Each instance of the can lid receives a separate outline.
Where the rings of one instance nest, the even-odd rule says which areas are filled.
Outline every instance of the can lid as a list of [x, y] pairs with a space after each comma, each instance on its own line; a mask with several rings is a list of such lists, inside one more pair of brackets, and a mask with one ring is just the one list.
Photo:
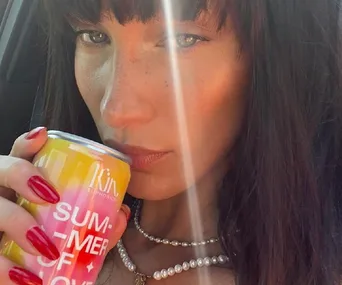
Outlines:
[[54, 130], [49, 130], [48, 133], [48, 137], [51, 138], [57, 138], [69, 141], [86, 147], [95, 151], [99, 153], [105, 154], [119, 159], [130, 164], [131, 163], [131, 159], [126, 155], [116, 150], [101, 144], [85, 138], [72, 134], [60, 131]]

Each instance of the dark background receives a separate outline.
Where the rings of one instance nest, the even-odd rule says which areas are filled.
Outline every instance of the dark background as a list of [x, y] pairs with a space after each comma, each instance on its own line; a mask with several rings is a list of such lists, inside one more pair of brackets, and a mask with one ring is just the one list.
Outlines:
[[34, 126], [39, 125], [39, 121], [31, 122], [32, 112], [36, 96], [43, 93], [43, 87], [46, 59], [46, 37], [43, 31], [39, 17], [37, 1], [33, 0], [0, 0], [0, 15], [1, 19], [0, 34], [0, 154], [8, 154], [16, 137], [25, 132]]

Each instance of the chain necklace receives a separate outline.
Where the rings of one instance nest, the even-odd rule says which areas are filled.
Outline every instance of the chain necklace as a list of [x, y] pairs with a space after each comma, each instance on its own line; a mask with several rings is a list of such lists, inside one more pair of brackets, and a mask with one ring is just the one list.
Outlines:
[[136, 209], [134, 217], [134, 223], [136, 228], [143, 236], [151, 241], [159, 244], [170, 245], [177, 247], [178, 246], [187, 247], [191, 247], [204, 246], [206, 245], [215, 243], [219, 241], [219, 238], [212, 238], [202, 241], [197, 241], [199, 242], [194, 241], [192, 242], [171, 240], [163, 238], [156, 237], [147, 233], [145, 230], [143, 230], [139, 222], [139, 218], [141, 206], [142, 202], [137, 202], [136, 207]]
[[[185, 261], [181, 264], [176, 265], [167, 269], [163, 269], [156, 271], [151, 275], [145, 274], [138, 271], [137, 266], [133, 262], [129, 256], [125, 247], [122, 240], [120, 239], [117, 244], [117, 249], [123, 263], [127, 269], [135, 275], [134, 285], [146, 285], [148, 280], [151, 279], [158, 281], [165, 279], [189, 270], [198, 268], [207, 267], [218, 264], [222, 265], [230, 261], [229, 260], [228, 256], [224, 255], [212, 256], [208, 256], [201, 258], [193, 259], [189, 261]], [[136, 209], [134, 218], [134, 222], [136, 227], [141, 234], [146, 238], [157, 243], [161, 243], [167, 245], [188, 247], [193, 246], [203, 246], [208, 244], [217, 242], [220, 239], [216, 238], [212, 238], [208, 240], [200, 242], [188, 242], [170, 241], [166, 239], [157, 238], [153, 236], [146, 233], [141, 227], [139, 223], [139, 217], [141, 205], [141, 201], [136, 204]]]

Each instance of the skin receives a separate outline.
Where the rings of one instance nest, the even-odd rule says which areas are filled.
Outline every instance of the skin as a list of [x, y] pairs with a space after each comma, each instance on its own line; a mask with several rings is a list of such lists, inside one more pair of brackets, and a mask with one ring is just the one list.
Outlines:
[[[94, 44], [88, 32], [78, 37], [75, 64], [77, 85], [98, 127], [101, 136], [104, 142], [112, 140], [153, 150], [171, 152], [166, 158], [144, 171], [135, 171], [131, 183], [129, 193], [136, 197], [148, 200], [161, 200], [176, 196], [188, 188], [183, 178], [182, 155], [172, 79], [163, 21], [158, 19], [145, 24], [134, 22], [122, 26], [113, 18], [105, 17], [99, 26], [81, 25], [76, 28], [80, 32], [84, 30], [92, 30], [104, 33], [111, 41], [106, 44]], [[246, 67], [243, 59], [238, 56], [239, 46], [234, 34], [228, 27], [220, 33], [216, 33], [214, 22], [203, 24], [199, 22], [175, 23], [176, 33], [196, 34], [209, 40], [195, 43], [191, 47], [183, 48], [178, 44], [178, 57], [185, 111], [185, 119], [188, 135], [191, 163], [194, 168], [195, 178], [189, 183], [194, 184], [209, 173], [221, 172], [222, 164], [226, 164], [225, 153], [229, 152], [239, 131], [243, 115], [244, 98], [241, 94], [241, 89], [245, 86], [246, 76]], [[224, 129], [224, 132], [217, 132], [217, 129]]]
[[[216, 186], [227, 171], [232, 160], [233, 147], [240, 130], [245, 110], [245, 90], [248, 85], [248, 65], [244, 55], [239, 53], [239, 44], [229, 22], [217, 33], [214, 18], [209, 11], [194, 22], [173, 22], [176, 32], [184, 36], [165, 40], [165, 22], [161, 15], [147, 23], [131, 22], [123, 26], [118, 23], [112, 15], [106, 15], [99, 25], [72, 23], [78, 34], [75, 67], [77, 83], [81, 94], [95, 121], [104, 143], [111, 145], [117, 142], [168, 153], [163, 158], [143, 170], [132, 169], [132, 178], [128, 191], [133, 196], [144, 199], [144, 206], [141, 215], [141, 226], [152, 235], [178, 240], [193, 241], [192, 219], [202, 222], [200, 232], [205, 239], [215, 236], [217, 231]], [[29, 162], [45, 143], [47, 138], [46, 129], [42, 128], [33, 140], [26, 133], [17, 139], [9, 156], [0, 156], [0, 230], [8, 234], [25, 250], [33, 254], [39, 254], [24, 237], [27, 231], [37, 224], [33, 217], [13, 203], [16, 192], [34, 203], [44, 203], [42, 199], [36, 196], [27, 185], [30, 176], [43, 175]], [[127, 227], [125, 211], [120, 211], [118, 222], [111, 241], [112, 248], [121, 236], [132, 259], [143, 273], [152, 274], [155, 270], [172, 266], [195, 257], [193, 250], [153, 244], [140, 235], [131, 225]], [[159, 282], [149, 280], [149, 284], [198, 284], [204, 273], [209, 273], [213, 284], [233, 284], [233, 276], [226, 268], [210, 267], [207, 272], [203, 269], [190, 271]], [[187, 131], [187, 144], [184, 152], [183, 136], [179, 132], [173, 84], [167, 47], [169, 42], [176, 45], [176, 51], [182, 82], [182, 99], [185, 111], [182, 127]], [[133, 275], [125, 269], [118, 255], [114, 255], [109, 263], [105, 264], [98, 283], [115, 284], [133, 284]], [[15, 264], [0, 256], [0, 284], [14, 284], [9, 280], [8, 272]], [[206, 247], [206, 255], [216, 255], [223, 252], [218, 243]], [[193, 167], [193, 173], [185, 179], [183, 164]], [[189, 207], [189, 201], [197, 201], [197, 207]], [[110, 40], [98, 44], [103, 37]], [[84, 30], [93, 30], [90, 34]]]
[[[75, 64], [76, 78], [79, 90], [93, 117], [103, 141], [111, 146], [116, 142], [169, 153], [165, 157], [143, 170], [132, 169], [132, 177], [128, 192], [133, 196], [144, 200], [141, 223], [144, 229], [156, 236], [169, 237], [179, 240], [193, 240], [191, 222], [192, 218], [201, 221], [204, 239], [216, 235], [217, 212], [215, 188], [228, 169], [233, 147], [240, 130], [244, 115], [248, 68], [246, 58], [239, 53], [239, 44], [229, 21], [221, 31], [217, 33], [214, 18], [210, 13], [205, 13], [197, 21], [173, 22], [175, 32], [184, 36], [165, 39], [166, 30], [165, 23], [161, 15], [146, 23], [134, 21], [121, 26], [112, 15], [105, 15], [99, 25], [80, 23], [73, 25], [78, 34]], [[153, 273], [156, 269], [172, 266], [194, 257], [193, 249], [174, 248], [152, 245], [133, 228], [129, 227], [123, 238], [134, 261], [142, 272]], [[169, 42], [175, 45], [182, 84], [182, 99], [185, 111], [185, 120], [181, 122], [185, 126], [188, 142], [187, 157], [183, 156], [182, 137], [177, 119], [177, 111], [168, 47]], [[112, 280], [121, 284], [131, 284], [133, 276], [122, 265], [121, 261], [117, 255], [114, 259], [115, 269]], [[167, 284], [186, 284], [197, 275], [191, 272], [163, 281]], [[198, 207], [189, 212], [189, 201], [195, 198], [185, 195], [189, 186], [194, 190], [188, 191], [198, 198]], [[193, 174], [187, 181], [184, 174], [183, 161], [192, 167]], [[207, 254], [217, 254], [223, 252], [219, 245], [209, 246]], [[222, 281], [222, 271], [211, 267], [212, 274], [217, 282]], [[191, 34], [201, 37], [198, 41]]]

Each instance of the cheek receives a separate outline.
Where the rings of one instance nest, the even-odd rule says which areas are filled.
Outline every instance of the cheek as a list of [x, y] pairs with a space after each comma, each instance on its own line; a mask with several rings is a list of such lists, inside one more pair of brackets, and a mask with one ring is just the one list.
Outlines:
[[247, 70], [242, 60], [232, 59], [231, 61], [227, 61], [223, 64], [218, 62], [216, 65], [213, 61], [210, 70], [210, 76], [203, 76], [201, 87], [202, 92], [201, 93], [200, 100], [198, 100], [198, 109], [203, 119], [208, 125], [206, 129], [222, 130], [223, 134], [225, 133], [231, 138], [236, 136], [236, 132], [240, 129], [241, 124], [243, 120], [243, 116], [245, 107], [245, 95], [247, 83]]
[[84, 53], [76, 51], [75, 62], [75, 72], [76, 82], [81, 95], [89, 109], [95, 120], [99, 119], [100, 113], [100, 105], [112, 73], [111, 68], [111, 61], [102, 59], [97, 56], [90, 56]]
[[232, 148], [240, 131], [243, 120], [245, 107], [245, 95], [248, 77], [248, 69], [243, 59], [238, 59], [236, 53], [230, 53], [217, 56], [207, 57], [211, 60], [203, 60], [197, 63], [189, 73], [197, 74], [197, 77], [190, 81], [188, 89], [194, 91], [187, 93], [191, 96], [186, 97], [187, 103], [188, 128], [190, 135], [190, 142], [194, 163], [200, 172], [207, 171], [203, 168], [209, 167], [214, 164], [227, 154]]

